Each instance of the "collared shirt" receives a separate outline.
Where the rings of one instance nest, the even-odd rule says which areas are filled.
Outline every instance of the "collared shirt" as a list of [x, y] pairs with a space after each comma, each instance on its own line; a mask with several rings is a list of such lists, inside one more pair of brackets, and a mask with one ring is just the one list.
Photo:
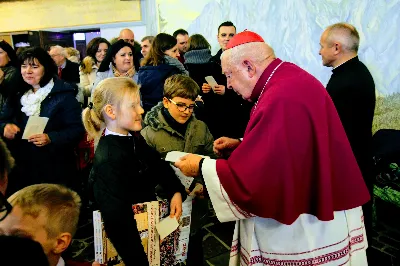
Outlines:
[[66, 59], [62, 65], [60, 67], [63, 69], [66, 67], [67, 59]]
[[61, 256], [56, 266], [65, 266], [65, 262]]
[[104, 132], [105, 136], [110, 135], [125, 136], [132, 136], [129, 132], [128, 135], [121, 134], [110, 130], [107, 128], [106, 127], [105, 134]]

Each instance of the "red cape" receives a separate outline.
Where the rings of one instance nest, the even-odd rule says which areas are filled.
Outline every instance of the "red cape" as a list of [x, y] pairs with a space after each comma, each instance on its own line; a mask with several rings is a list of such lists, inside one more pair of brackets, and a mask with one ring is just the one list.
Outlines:
[[[284, 224], [291, 224], [303, 213], [314, 215], [320, 220], [325, 221], [334, 219], [334, 211], [346, 210], [363, 205], [370, 197], [333, 102], [322, 84], [314, 77], [294, 64], [284, 62], [276, 71], [268, 83], [259, 100], [257, 108], [253, 110], [245, 132], [243, 141], [227, 160], [217, 159], [217, 173], [224, 188], [232, 201], [245, 211], [264, 218], [272, 218]], [[264, 85], [275, 67], [283, 61], [276, 59], [266, 69], [253, 90], [252, 100], [257, 101]]]

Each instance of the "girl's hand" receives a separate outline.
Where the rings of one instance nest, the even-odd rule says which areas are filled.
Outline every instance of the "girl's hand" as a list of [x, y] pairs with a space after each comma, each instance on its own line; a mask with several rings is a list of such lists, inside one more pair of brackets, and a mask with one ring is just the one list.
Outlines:
[[171, 200], [170, 205], [170, 216], [171, 218], [175, 216], [178, 222], [182, 214], [182, 197], [180, 193], [178, 192], [176, 193], [175, 193]]

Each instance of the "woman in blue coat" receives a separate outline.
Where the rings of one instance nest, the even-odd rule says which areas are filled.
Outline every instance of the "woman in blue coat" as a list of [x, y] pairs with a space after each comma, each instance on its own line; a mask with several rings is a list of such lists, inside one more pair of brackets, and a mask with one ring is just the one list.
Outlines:
[[183, 74], [188, 75], [188, 73], [182, 64], [177, 58], [179, 55], [176, 38], [166, 33], [160, 33], [155, 38], [149, 53], [142, 61], [138, 74], [138, 82], [141, 86], [141, 95], [142, 105], [146, 114], [153, 107], [157, 105], [163, 98], [164, 83], [166, 79], [175, 74]]
[[[81, 120], [81, 108], [75, 97], [74, 87], [56, 77], [57, 69], [54, 62], [48, 53], [40, 47], [27, 49], [20, 55], [21, 67], [21, 72], [26, 88], [23, 92], [18, 93], [13, 97], [9, 98], [3, 109], [0, 119], [0, 129], [7, 144], [16, 162], [16, 167], [11, 175], [8, 194], [12, 193], [26, 186], [41, 183], [53, 183], [73, 186], [76, 170], [74, 148], [85, 133]], [[28, 120], [30, 116], [37, 116], [49, 118], [43, 133], [29, 136], [28, 139], [21, 139]]]

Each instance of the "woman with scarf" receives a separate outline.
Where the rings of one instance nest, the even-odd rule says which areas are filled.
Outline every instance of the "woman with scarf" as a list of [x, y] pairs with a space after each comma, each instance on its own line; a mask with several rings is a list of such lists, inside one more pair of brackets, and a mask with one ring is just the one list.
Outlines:
[[163, 98], [164, 83], [167, 78], [175, 74], [183, 74], [188, 75], [188, 72], [177, 58], [179, 55], [176, 38], [166, 33], [160, 33], [155, 38], [149, 53], [142, 61], [138, 74], [138, 82], [141, 86], [142, 104], [146, 114], [153, 107], [157, 105]]
[[123, 40], [119, 40], [110, 46], [105, 57], [101, 63], [96, 76], [96, 79], [92, 88], [91, 94], [93, 95], [93, 91], [101, 81], [107, 78], [112, 77], [127, 77], [132, 78], [137, 83], [137, 78], [136, 71], [134, 65], [133, 54], [134, 56], [134, 50], [133, 46], [129, 43]]
[[[85, 132], [81, 120], [81, 108], [75, 97], [74, 87], [57, 78], [57, 68], [53, 60], [47, 52], [40, 47], [26, 49], [20, 54], [21, 70], [25, 90], [9, 98], [0, 117], [0, 130], [16, 162], [16, 166], [10, 176], [7, 194], [10, 194], [22, 188], [33, 184], [48, 183], [62, 184], [72, 187], [76, 186], [76, 165], [74, 149]], [[49, 118], [42, 134], [29, 134], [27, 139], [21, 139], [30, 117], [44, 117]]]
[[93, 86], [95, 82], [97, 72], [99, 68], [101, 63], [104, 59], [111, 44], [105, 39], [100, 37], [96, 37], [89, 42], [87, 48], [87, 55], [82, 61], [80, 68], [80, 86], [82, 89], [85, 97], [90, 97]]

